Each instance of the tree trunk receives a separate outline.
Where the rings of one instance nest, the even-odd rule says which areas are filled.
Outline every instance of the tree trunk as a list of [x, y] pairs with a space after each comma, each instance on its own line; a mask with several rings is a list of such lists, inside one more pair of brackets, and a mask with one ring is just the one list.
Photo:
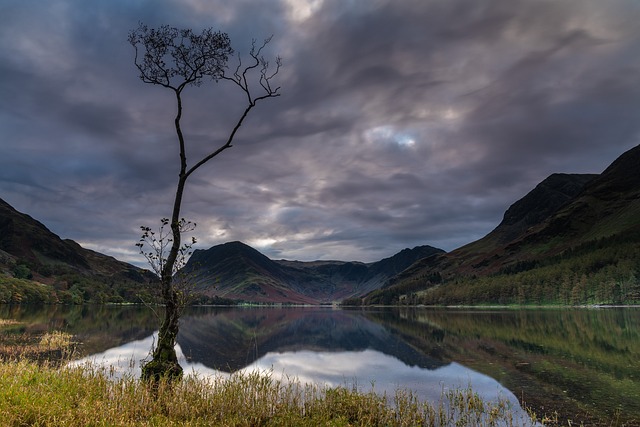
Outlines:
[[173, 241], [171, 249], [161, 273], [161, 281], [162, 295], [165, 306], [165, 316], [159, 330], [158, 341], [152, 355], [152, 360], [146, 363], [142, 368], [142, 379], [151, 380], [156, 382], [162, 378], [166, 378], [171, 381], [181, 378], [183, 370], [178, 362], [175, 347], [179, 330], [179, 320], [183, 306], [183, 302], [173, 284], [173, 271], [181, 243], [181, 232], [179, 222], [180, 209], [186, 180], [184, 158], [181, 149], [181, 156], [183, 160], [174, 203], [171, 225]]
[[183, 370], [178, 361], [175, 349], [179, 327], [179, 321], [181, 308], [177, 293], [169, 283], [170, 293], [168, 299], [165, 295], [165, 316], [159, 331], [157, 343], [152, 355], [152, 360], [146, 363], [142, 369], [142, 379], [156, 382], [163, 378], [173, 381], [181, 378]]

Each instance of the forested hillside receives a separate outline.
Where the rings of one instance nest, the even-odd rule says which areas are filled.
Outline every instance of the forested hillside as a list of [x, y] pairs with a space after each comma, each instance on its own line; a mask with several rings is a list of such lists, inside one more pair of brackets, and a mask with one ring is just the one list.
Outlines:
[[383, 289], [371, 293], [362, 300], [349, 300], [348, 303], [383, 304], [583, 304], [640, 304], [640, 167], [640, 145], [621, 156], [600, 175], [552, 175], [507, 211], [501, 224], [484, 238], [446, 254], [421, 260], [388, 282]]
[[17, 211], [0, 198], [0, 303], [54, 303], [77, 304], [88, 302], [100, 303], [111, 302], [140, 302], [144, 299], [149, 299], [154, 287], [150, 285], [156, 277], [147, 271], [105, 255], [83, 248], [72, 240], [63, 240], [39, 222], [27, 215]]

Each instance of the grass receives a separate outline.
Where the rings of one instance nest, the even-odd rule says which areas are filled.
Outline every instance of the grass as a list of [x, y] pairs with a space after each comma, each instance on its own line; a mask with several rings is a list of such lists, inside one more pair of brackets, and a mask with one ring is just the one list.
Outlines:
[[38, 344], [39, 348], [47, 350], [61, 350], [70, 348], [73, 344], [72, 339], [72, 335], [64, 332], [58, 331], [51, 331], [53, 332], [48, 332], [42, 335]]
[[23, 331], [25, 325], [12, 319], [0, 319], [0, 360], [18, 360], [23, 359], [42, 362], [53, 361], [60, 364], [66, 360], [70, 360], [76, 349], [76, 344], [73, 340], [73, 336], [65, 332], [57, 331], [46, 332], [40, 335], [36, 335], [29, 333]]
[[269, 372], [234, 375], [230, 378], [203, 378], [190, 376], [177, 383], [161, 382], [156, 388], [130, 376], [116, 378], [109, 369], [86, 365], [79, 367], [57, 367], [25, 360], [0, 362], [0, 418], [3, 426], [75, 426], [80, 425], [103, 426], [294, 426], [302, 425], [315, 426], [464, 426], [521, 425], [522, 421], [514, 420], [507, 402], [485, 403], [470, 389], [444, 392], [440, 402], [434, 405], [420, 401], [409, 391], [399, 390], [392, 396], [380, 396], [373, 392], [363, 393], [346, 387], [328, 388], [291, 381], [280, 381], [273, 379]]

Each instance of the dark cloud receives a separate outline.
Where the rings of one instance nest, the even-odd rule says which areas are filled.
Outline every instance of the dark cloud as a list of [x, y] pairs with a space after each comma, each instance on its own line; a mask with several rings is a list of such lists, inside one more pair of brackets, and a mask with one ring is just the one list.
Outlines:
[[[506, 208], [553, 172], [599, 172], [624, 151], [640, 142], [640, 54], [640, 9], [629, 0], [587, 0], [395, 1], [285, 0], [268, 2], [207, 0], [117, 1], [84, 3], [71, 0], [4, 2], [0, 7], [0, 196], [44, 223], [58, 234], [125, 260], [140, 262], [135, 250], [138, 227], [169, 215], [177, 172], [177, 149], [173, 129], [174, 101], [170, 92], [139, 81], [126, 35], [142, 21], [151, 26], [166, 24], [198, 30], [210, 26], [228, 32], [237, 51], [246, 55], [253, 38], [275, 37], [264, 53], [269, 58], [284, 57], [279, 81], [283, 96], [259, 105], [241, 128], [233, 148], [192, 175], [185, 196], [184, 215], [198, 223], [197, 234], [201, 247], [241, 239], [275, 258], [377, 260], [405, 248], [426, 243], [449, 250], [483, 236], [499, 223]], [[183, 127], [189, 143], [188, 161], [196, 161], [224, 142], [243, 109], [243, 95], [225, 81], [186, 90]]]

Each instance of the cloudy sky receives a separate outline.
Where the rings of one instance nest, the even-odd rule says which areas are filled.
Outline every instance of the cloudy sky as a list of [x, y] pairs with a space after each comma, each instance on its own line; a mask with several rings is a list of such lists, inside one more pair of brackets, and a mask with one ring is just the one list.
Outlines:
[[[175, 105], [171, 91], [141, 82], [133, 63], [134, 52], [126, 37], [141, 21], [151, 26], [168, 25], [200, 31], [208, 26], [228, 33], [236, 51], [246, 54], [253, 38], [274, 37], [264, 55], [283, 57], [283, 66], [277, 80], [283, 96], [259, 104], [239, 132], [234, 147], [196, 172], [187, 184], [182, 216], [197, 222], [198, 249], [238, 239], [257, 248], [272, 258], [376, 261], [407, 247], [426, 244], [450, 250], [481, 237], [498, 225], [506, 208], [553, 172], [599, 173], [621, 153], [640, 143], [640, 2], [632, 0], [148, 0], [3, 0], [0, 4], [0, 198], [43, 223], [57, 234], [123, 260], [142, 264], [136, 252], [139, 226], [155, 224], [169, 214], [177, 177], [178, 153], [173, 124]], [[183, 124], [191, 163], [221, 143], [245, 107], [240, 93], [226, 81], [186, 89]]]

